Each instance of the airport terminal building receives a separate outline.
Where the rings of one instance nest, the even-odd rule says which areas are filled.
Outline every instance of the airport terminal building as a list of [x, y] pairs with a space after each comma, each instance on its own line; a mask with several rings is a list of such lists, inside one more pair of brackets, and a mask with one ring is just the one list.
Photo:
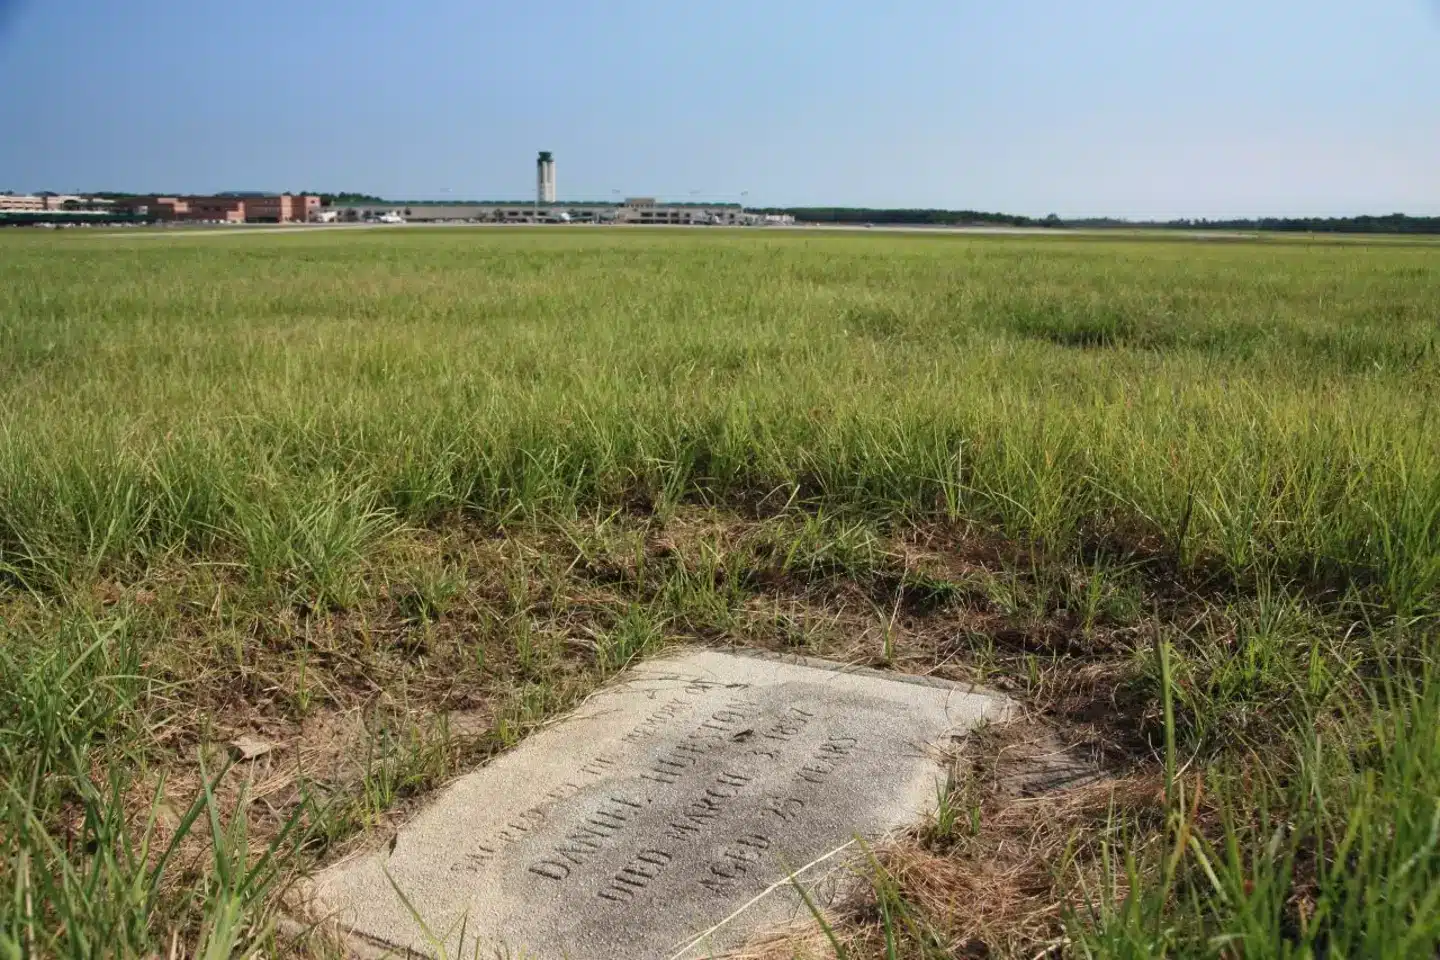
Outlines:
[[397, 216], [409, 222], [550, 223], [596, 223], [652, 225], [703, 225], [736, 226], [768, 222], [777, 219], [747, 212], [738, 204], [662, 203], [653, 198], [628, 198], [622, 203], [589, 202], [559, 203], [554, 202], [494, 201], [459, 203], [355, 203], [337, 204], [327, 208], [327, 219], [343, 222], [377, 221], [386, 216]]
[[740, 203], [663, 203], [652, 197], [630, 197], [621, 202], [558, 202], [556, 188], [556, 161], [552, 151], [540, 151], [536, 161], [536, 193], [534, 201], [343, 203], [327, 207], [320, 218], [328, 221], [349, 222], [463, 222], [486, 223], [590, 223], [691, 226], [702, 225], [733, 226], [793, 222], [793, 217], [748, 213]]

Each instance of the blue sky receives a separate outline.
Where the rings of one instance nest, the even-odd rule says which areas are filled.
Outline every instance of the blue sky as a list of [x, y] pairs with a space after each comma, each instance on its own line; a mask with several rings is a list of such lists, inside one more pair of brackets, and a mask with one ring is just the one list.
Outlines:
[[561, 199], [609, 198], [614, 193], [734, 200], [744, 190], [753, 205], [814, 204], [959, 207], [1043, 215], [1204, 216], [1389, 212], [1440, 215], [1440, 0], [1009, 0], [734, 0], [497, 2], [482, 0], [0, 0], [0, 189], [175, 191], [318, 189], [363, 191], [395, 198], [511, 198], [532, 196], [535, 151], [555, 151]]

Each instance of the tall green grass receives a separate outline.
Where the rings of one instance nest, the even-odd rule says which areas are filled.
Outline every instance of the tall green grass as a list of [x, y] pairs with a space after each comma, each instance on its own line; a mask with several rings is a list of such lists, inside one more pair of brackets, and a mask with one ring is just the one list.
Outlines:
[[[1344, 700], [1337, 716], [1326, 723], [1298, 689], [1297, 722], [1292, 736], [1269, 751], [1192, 777], [1177, 777], [1172, 697], [1167, 696], [1166, 788], [1169, 825], [1160, 849], [1139, 852], [1123, 844], [1105, 850], [1109, 890], [1099, 891], [1072, 917], [1073, 952], [1084, 957], [1244, 956], [1248, 958], [1413, 957], [1433, 955], [1440, 940], [1440, 685], [1435, 682], [1433, 659], [1416, 671], [1386, 673]], [[1205, 802], [1219, 823], [1207, 831], [1196, 815], [1206, 788], [1218, 797]], [[1175, 683], [1166, 666], [1164, 683]]]
[[1161, 544], [1184, 563], [1213, 563], [1242, 580], [1258, 572], [1362, 585], [1367, 598], [1403, 614], [1429, 609], [1440, 580], [1440, 477], [1434, 418], [1440, 253], [1424, 248], [955, 239], [443, 233], [209, 239], [7, 238], [0, 294], [0, 562], [20, 584], [45, 589], [177, 550], [232, 549], [263, 574], [299, 578], [324, 594], [336, 558], [278, 551], [276, 540], [335, 542], [338, 557], [379, 532], [375, 524], [421, 523], [456, 509], [491, 518], [525, 511], [560, 512], [632, 495], [826, 499], [894, 515], [948, 511], [1052, 544], [1110, 534]]

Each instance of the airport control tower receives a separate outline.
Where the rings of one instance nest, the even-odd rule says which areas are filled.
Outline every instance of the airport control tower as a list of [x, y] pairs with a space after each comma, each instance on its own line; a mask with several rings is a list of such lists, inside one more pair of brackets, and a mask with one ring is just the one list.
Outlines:
[[556, 199], [556, 187], [555, 164], [551, 151], [540, 151], [537, 161], [537, 202], [541, 204], [553, 204]]

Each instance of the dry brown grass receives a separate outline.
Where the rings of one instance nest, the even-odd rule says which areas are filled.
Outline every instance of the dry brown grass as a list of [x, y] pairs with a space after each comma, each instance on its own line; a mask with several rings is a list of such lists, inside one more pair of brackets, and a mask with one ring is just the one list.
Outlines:
[[[849, 893], [828, 912], [834, 934], [854, 960], [886, 957], [886, 927], [879, 905], [887, 893], [902, 906], [906, 919], [890, 923], [905, 945], [902, 956], [1037, 957], [1063, 947], [1065, 911], [1081, 908], [1102, 885], [1096, 845], [1114, 840], [1113, 825], [1163, 820], [1164, 786], [1153, 771], [1107, 769], [1096, 745], [1062, 738], [1054, 726], [1031, 716], [985, 728], [968, 738], [957, 761], [951, 801], [965, 808], [955, 832], [941, 836], [934, 821], [891, 838], [848, 867], [854, 873]], [[760, 937], [736, 956], [751, 960], [833, 957], [834, 950], [825, 934], [813, 923]], [[1108, 894], [1123, 896], [1126, 890], [1109, 887]]]

